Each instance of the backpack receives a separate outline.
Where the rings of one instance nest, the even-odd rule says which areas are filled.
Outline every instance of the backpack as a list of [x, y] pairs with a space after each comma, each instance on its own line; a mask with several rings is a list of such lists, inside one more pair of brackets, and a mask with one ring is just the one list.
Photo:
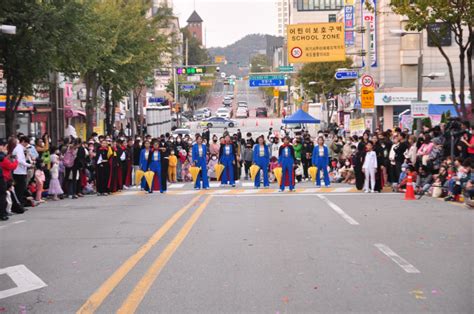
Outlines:
[[75, 155], [71, 149], [68, 149], [65, 154], [63, 160], [63, 162], [64, 166], [68, 168], [73, 167], [75, 158]]

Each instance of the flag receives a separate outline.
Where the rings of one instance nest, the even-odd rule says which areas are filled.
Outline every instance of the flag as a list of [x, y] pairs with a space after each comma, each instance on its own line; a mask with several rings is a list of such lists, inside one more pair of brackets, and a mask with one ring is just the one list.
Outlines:
[[150, 190], [152, 190], [153, 186], [153, 184], [154, 172], [152, 171], [148, 171], [144, 173], [145, 178]]
[[274, 173], [277, 180], [279, 186], [281, 185], [282, 175], [282, 168], [280, 167], [276, 167], [278, 168], [273, 169], [273, 173]]
[[252, 180], [253, 181], [254, 181], [257, 174], [260, 170], [260, 167], [256, 165], [252, 165], [249, 170], [250, 170], [250, 176]]
[[141, 170], [137, 170], [135, 174], [136, 185], [138, 186], [141, 185], [141, 181], [145, 173]]
[[308, 172], [311, 178], [312, 182], [315, 182], [316, 180], [316, 175], [318, 170], [317, 167], [313, 166], [308, 168]]
[[193, 182], [194, 184], [196, 181], [200, 171], [202, 170], [200, 169], [202, 168], [193, 166], [189, 168], [189, 171], [192, 176]]
[[225, 167], [223, 166], [225, 165], [220, 164], [216, 164], [215, 167], [216, 177], [219, 182], [222, 173]]

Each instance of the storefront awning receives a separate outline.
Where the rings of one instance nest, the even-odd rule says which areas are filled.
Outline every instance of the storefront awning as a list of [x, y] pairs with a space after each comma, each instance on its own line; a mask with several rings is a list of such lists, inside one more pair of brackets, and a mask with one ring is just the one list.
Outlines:
[[429, 114], [432, 115], [442, 115], [443, 113], [450, 112], [451, 117], [458, 117], [458, 115], [454, 106], [455, 105], [437, 104], [430, 104], [429, 107]]

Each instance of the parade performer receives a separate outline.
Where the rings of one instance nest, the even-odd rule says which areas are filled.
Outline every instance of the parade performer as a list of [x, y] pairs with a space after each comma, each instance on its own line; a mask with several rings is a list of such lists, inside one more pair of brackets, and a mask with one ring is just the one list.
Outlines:
[[201, 180], [202, 182], [202, 189], [209, 189], [209, 182], [207, 168], [207, 158], [206, 160], [207, 153], [207, 149], [206, 145], [202, 144], [202, 136], [198, 135], [196, 138], [196, 142], [192, 148], [192, 158], [194, 166], [202, 168], [199, 173], [195, 184], [195, 189], [201, 189]]
[[119, 189], [119, 175], [121, 172], [121, 170], [119, 174], [119, 162], [117, 155], [117, 145], [115, 141], [114, 140], [109, 148], [107, 156], [108, 157], [109, 165], [109, 179], [108, 184], [109, 192], [114, 193], [112, 192], [117, 192]]
[[109, 191], [108, 188], [108, 183], [110, 168], [108, 164], [108, 143], [104, 140], [102, 140], [101, 145], [98, 150], [96, 156], [95, 160], [96, 168], [96, 187], [98, 195], [107, 195]]
[[289, 187], [290, 191], [294, 191], [295, 179], [294, 169], [293, 169], [295, 161], [295, 156], [293, 147], [291, 146], [289, 137], [285, 137], [283, 145], [279, 148], [279, 157], [278, 161], [282, 168], [282, 176], [280, 188], [280, 192], [284, 192], [285, 186]]
[[123, 182], [124, 186], [128, 187], [132, 186], [132, 178], [133, 158], [133, 145], [134, 143], [132, 139], [129, 139], [127, 145], [125, 149], [126, 157], [123, 173]]
[[318, 137], [317, 141], [317, 145], [314, 147], [312, 155], [312, 162], [313, 166], [317, 167], [316, 180], [316, 185], [318, 188], [321, 187], [321, 172], [323, 173], [325, 186], [328, 187], [330, 186], [330, 181], [328, 171], [327, 169], [329, 164], [329, 151], [328, 147], [324, 143], [324, 137]]
[[221, 176], [221, 184], [226, 185], [224, 184], [229, 184], [235, 187], [234, 172], [234, 166], [236, 162], [236, 157], [235, 148], [233, 144], [229, 135], [225, 136], [225, 143], [220, 147], [219, 160], [221, 164], [225, 167], [223, 172]]
[[[148, 169], [148, 162], [150, 154], [151, 154], [150, 144], [149, 140], [144, 142], [144, 148], [141, 150], [140, 154], [139, 169], [144, 173], [149, 170]], [[141, 182], [141, 189], [144, 190], [149, 191], [149, 189], [147, 185], [145, 177], [142, 177]]]
[[152, 193], [154, 191], [160, 191], [162, 194], [164, 191], [162, 183], [162, 177], [161, 179], [162, 174], [161, 167], [162, 167], [161, 156], [160, 143], [156, 140], [153, 145], [153, 148], [148, 158], [148, 169], [154, 173], [153, 181], [151, 189], [149, 189], [149, 193]]
[[265, 143], [264, 136], [260, 136], [257, 140], [258, 143], [254, 145], [253, 150], [253, 163], [259, 167], [260, 169], [255, 177], [254, 186], [259, 189], [261, 180], [260, 175], [260, 171], [264, 172], [263, 173], [263, 181], [264, 187], [269, 187], [268, 169], [270, 161], [270, 153], [268, 147]]

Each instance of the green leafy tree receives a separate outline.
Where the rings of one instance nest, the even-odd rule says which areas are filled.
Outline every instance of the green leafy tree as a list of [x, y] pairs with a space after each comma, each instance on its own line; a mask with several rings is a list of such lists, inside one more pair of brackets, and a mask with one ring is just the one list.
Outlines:
[[473, 33], [474, 13], [474, 4], [472, 0], [419, 0], [415, 1], [397, 0], [391, 0], [391, 6], [394, 12], [408, 17], [407, 30], [412, 30], [420, 31], [425, 30], [429, 31], [428, 26], [433, 23], [438, 22], [444, 22], [447, 27], [438, 34], [431, 32], [429, 34], [441, 54], [447, 63], [451, 85], [451, 91], [453, 95], [457, 95], [453, 67], [453, 62], [449, 57], [441, 44], [440, 38], [444, 32], [452, 32], [454, 35], [454, 42], [458, 46], [460, 67], [459, 78], [459, 99], [460, 97], [459, 110], [456, 96], [452, 100], [461, 118], [467, 118], [467, 113], [465, 88], [466, 72], [466, 61], [467, 63], [468, 81], [471, 94], [471, 99], [474, 92], [472, 68], [473, 48], [472, 44], [474, 37]]
[[77, 62], [71, 62], [71, 60], [80, 60], [75, 53], [75, 46], [81, 38], [79, 23], [82, 19], [76, 17], [83, 15], [82, 5], [73, 1], [46, 1], [26, 0], [22, 1], [10, 0], [1, 0], [0, 5], [0, 23], [14, 25], [18, 28], [15, 35], [8, 35], [0, 34], [0, 64], [3, 64], [4, 76], [7, 82], [6, 93], [5, 123], [7, 137], [16, 133], [15, 123], [17, 109], [24, 97], [33, 95], [34, 89], [34, 84], [43, 84], [48, 81], [48, 77], [51, 71], [61, 71], [67, 73], [72, 73]]
[[207, 50], [201, 46], [198, 40], [192, 36], [187, 28], [182, 28], [183, 38], [183, 42], [188, 41], [187, 46], [189, 51], [186, 51], [186, 45], [183, 46], [183, 56], [187, 56], [188, 60], [188, 65], [201, 65], [210, 63], [210, 56]]
[[266, 55], [262, 54], [257, 54], [259, 55], [256, 55], [251, 58], [250, 67], [250, 71], [253, 73], [266, 72], [270, 72], [270, 68], [269, 61]]
[[[349, 57], [345, 61], [333, 62], [311, 63], [306, 63], [298, 73], [298, 83], [303, 85], [304, 88], [307, 92], [308, 96], [312, 97], [316, 96], [316, 97], [320, 103], [323, 95], [325, 100], [332, 95], [345, 94], [353, 85], [355, 80], [336, 80], [334, 76], [338, 68], [351, 68], [353, 62]], [[333, 112], [328, 109], [328, 121]], [[338, 108], [332, 108], [335, 110]]]

